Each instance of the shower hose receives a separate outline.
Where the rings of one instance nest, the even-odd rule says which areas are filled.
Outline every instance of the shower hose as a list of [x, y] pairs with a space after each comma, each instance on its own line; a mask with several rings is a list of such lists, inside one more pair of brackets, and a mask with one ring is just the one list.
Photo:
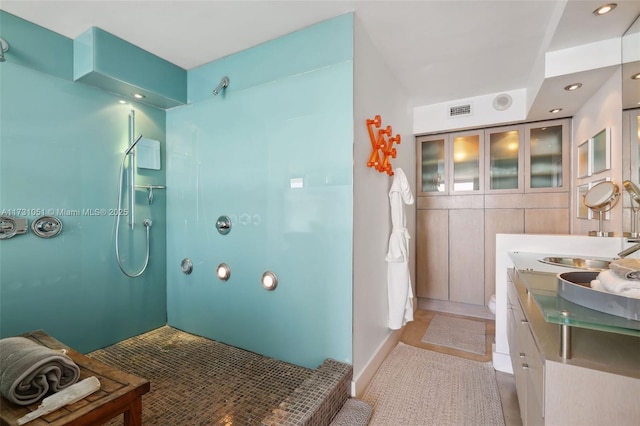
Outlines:
[[150, 228], [153, 222], [149, 219], [146, 219], [142, 222], [146, 229], [146, 254], [144, 263], [142, 267], [138, 272], [130, 273], [124, 269], [119, 252], [119, 241], [120, 215], [122, 204], [122, 192], [124, 173], [124, 164], [128, 154], [124, 154], [120, 168], [120, 172], [118, 196], [118, 202], [116, 218], [115, 237], [115, 250], [117, 262], [120, 269], [125, 275], [131, 278], [136, 278], [143, 274], [148, 266], [150, 250]]

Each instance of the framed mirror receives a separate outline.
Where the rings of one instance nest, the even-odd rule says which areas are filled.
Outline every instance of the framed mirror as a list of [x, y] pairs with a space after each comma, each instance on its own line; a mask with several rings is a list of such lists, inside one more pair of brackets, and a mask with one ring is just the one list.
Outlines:
[[622, 48], [622, 110], [629, 109], [638, 107], [640, 100], [640, 85], [635, 77], [640, 71], [640, 50], [638, 47], [640, 44], [640, 17], [639, 15], [622, 37], [621, 50]]
[[589, 157], [590, 150], [589, 149], [590, 144], [589, 143], [589, 139], [578, 146], [578, 173], [577, 177], [580, 178], [586, 177], [590, 175], [590, 171], [589, 164], [590, 164]]
[[591, 172], [594, 174], [602, 172], [610, 169], [610, 128], [605, 128], [592, 137], [591, 142], [592, 164]]
[[577, 187], [577, 218], [582, 219], [591, 219], [591, 210], [586, 206], [584, 202], [584, 198], [587, 193], [589, 189], [589, 184], [585, 184]]
[[[640, 31], [640, 15], [622, 37], [622, 102], [623, 116], [622, 139], [622, 164], [623, 168], [622, 179], [630, 181], [640, 185], [640, 80], [632, 78], [640, 72]], [[624, 196], [623, 201], [623, 225], [623, 235], [627, 236], [638, 230], [638, 226], [635, 221], [634, 202], [630, 196]]]

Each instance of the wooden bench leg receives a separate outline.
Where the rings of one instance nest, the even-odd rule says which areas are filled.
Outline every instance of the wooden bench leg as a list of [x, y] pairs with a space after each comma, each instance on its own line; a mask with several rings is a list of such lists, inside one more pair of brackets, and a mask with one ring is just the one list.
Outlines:
[[124, 426], [142, 426], [142, 398], [140, 397], [135, 399], [135, 400], [131, 402], [129, 410], [124, 412]]

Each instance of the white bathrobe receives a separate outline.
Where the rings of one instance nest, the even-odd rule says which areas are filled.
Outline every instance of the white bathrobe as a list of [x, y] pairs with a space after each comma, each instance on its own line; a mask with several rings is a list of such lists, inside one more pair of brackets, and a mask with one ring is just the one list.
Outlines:
[[392, 224], [392, 230], [389, 241], [388, 253], [385, 259], [388, 263], [387, 281], [389, 310], [389, 329], [399, 329], [409, 321], [413, 321], [413, 295], [409, 267], [409, 242], [410, 236], [406, 228], [406, 218], [403, 204], [413, 204], [414, 200], [407, 178], [402, 169], [398, 168], [394, 170], [394, 177], [389, 194]]

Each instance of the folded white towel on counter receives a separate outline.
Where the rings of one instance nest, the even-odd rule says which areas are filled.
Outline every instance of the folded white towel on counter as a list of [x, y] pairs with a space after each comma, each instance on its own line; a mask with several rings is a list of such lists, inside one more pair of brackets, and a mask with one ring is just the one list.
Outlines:
[[615, 260], [610, 263], [609, 268], [621, 277], [630, 280], [636, 280], [640, 281], [640, 259], [630, 258], [624, 258]]
[[630, 280], [620, 277], [612, 270], [606, 270], [599, 273], [596, 279], [591, 282], [591, 287], [597, 290], [603, 290], [608, 292], [622, 295], [627, 297], [640, 298], [640, 281], [636, 280]]
[[7, 400], [20, 405], [29, 405], [38, 401], [50, 392], [57, 392], [76, 383], [80, 375], [80, 369], [68, 356], [58, 351], [46, 347], [24, 337], [8, 337], [0, 340], [0, 392]]

